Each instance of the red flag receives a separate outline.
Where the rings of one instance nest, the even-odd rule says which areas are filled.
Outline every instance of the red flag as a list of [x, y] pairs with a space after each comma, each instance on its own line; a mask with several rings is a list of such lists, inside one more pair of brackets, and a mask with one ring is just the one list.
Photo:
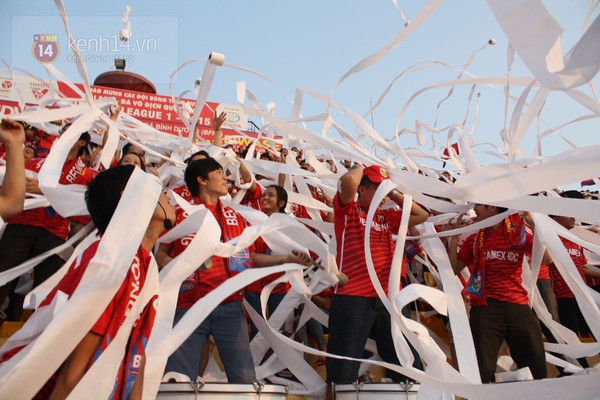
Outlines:
[[590, 186], [595, 185], [595, 183], [593, 179], [589, 179], [591, 180], [586, 180], [581, 182], [581, 186], [583, 187], [584, 186]]
[[[450, 157], [448, 148], [445, 148], [443, 152], [442, 160], [443, 159], [449, 159]], [[459, 150], [458, 143], [455, 143], [450, 146], [455, 150], [456, 155], [458, 155], [460, 154]]]

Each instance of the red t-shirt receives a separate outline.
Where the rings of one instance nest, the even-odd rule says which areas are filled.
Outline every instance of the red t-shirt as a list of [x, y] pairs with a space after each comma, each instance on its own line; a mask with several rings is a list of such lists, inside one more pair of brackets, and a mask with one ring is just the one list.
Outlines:
[[[587, 280], [584, 274], [584, 265], [587, 264], [587, 260], [584, 254], [581, 246], [562, 237], [559, 237], [578, 270], [583, 280]], [[554, 263], [550, 264], [553, 283], [553, 288], [556, 298], [576, 298], [559, 272]]]
[[[524, 245], [510, 248], [508, 244], [506, 227], [504, 225], [493, 231], [487, 231], [483, 246], [483, 253], [485, 264], [485, 274], [484, 281], [486, 297], [506, 302], [527, 305], [528, 301], [527, 292], [523, 287], [521, 278], [523, 257], [531, 254], [533, 236], [530, 230], [526, 229]], [[458, 258], [467, 265], [475, 264], [475, 244], [477, 232], [467, 238], [462, 245], [458, 254]]]
[[42, 133], [40, 139], [37, 143], [36, 147], [37, 153], [39, 158], [46, 158], [48, 155], [54, 142], [58, 139], [58, 136], [47, 134], [49, 133]]
[[[230, 272], [228, 260], [224, 258], [216, 256], [211, 256], [212, 266], [210, 269], [202, 271], [198, 269], [188, 276], [181, 285], [177, 305], [178, 308], [190, 308], [195, 302], [209, 293], [232, 276], [235, 274]], [[195, 235], [192, 234], [179, 239], [171, 243], [171, 252], [170, 256], [174, 258], [183, 252], [187, 247]], [[221, 227], [221, 208], [219, 204], [211, 206], [205, 204], [206, 208], [210, 210]], [[243, 296], [241, 292], [237, 292], [225, 299], [222, 304], [241, 300]], [[178, 208], [176, 224], [181, 223], [188, 215]], [[237, 223], [241, 226], [245, 226], [245, 220], [237, 213], [235, 213]], [[254, 251], [254, 246], [251, 246], [244, 255], [239, 255], [245, 257], [250, 257], [250, 253]], [[222, 231], [221, 240], [225, 239]]]
[[540, 269], [538, 275], [538, 280], [549, 280], [551, 279], [550, 272], [548, 266], [544, 264], [540, 264]]
[[[124, 321], [131, 306], [143, 288], [152, 256], [140, 246], [123, 282], [103, 313], [90, 331], [103, 337], [101, 343], [92, 357], [88, 366], [88, 370], [107, 347], [116, 335], [118, 330]], [[146, 344], [148, 342], [155, 318], [157, 296], [154, 296], [144, 308], [135, 323], [130, 334], [126, 350], [117, 375], [114, 388], [110, 399], [127, 399], [131, 390], [132, 385], [139, 372], [140, 365]], [[73, 263], [64, 277], [39, 306], [43, 307], [51, 303], [58, 291], [65, 293], [70, 298], [78, 286], [91, 260], [96, 253], [100, 240], [90, 245]], [[44, 399], [49, 397], [56, 383], [60, 369], [58, 369], [36, 396], [36, 399]], [[2, 362], [6, 361], [23, 348], [19, 347], [8, 353], [3, 357]]]
[[593, 288], [598, 285], [600, 285], [600, 278], [596, 277], [586, 276], [586, 282], [589, 287]]
[[262, 187], [257, 183], [255, 192], [253, 193], [248, 189], [239, 204], [242, 205], [247, 206], [256, 210], [263, 211], [261, 200], [263, 193]]
[[[337, 286], [336, 294], [363, 297], [378, 297], [367, 270], [364, 248], [366, 219], [368, 210], [359, 203], [353, 201], [343, 207], [339, 205], [339, 197], [337, 193], [333, 200], [334, 210], [334, 227], [337, 246], [336, 260], [340, 271], [348, 276], [348, 283], [343, 286]], [[380, 210], [375, 213], [371, 229], [370, 245], [373, 263], [381, 284], [387, 295], [389, 277], [395, 246], [392, 235], [398, 232], [402, 215], [402, 211]], [[401, 269], [405, 270], [405, 260]]]
[[189, 190], [189, 189], [186, 184], [178, 186], [172, 188], [172, 191], [176, 193], [190, 203], [194, 203], [194, 197]]
[[[27, 210], [13, 217], [7, 218], [7, 224], [11, 225], [15, 224], [31, 226], [37, 226], [45, 229], [66, 241], [69, 231], [69, 221], [58, 214], [51, 206]], [[91, 181], [95, 175], [94, 171], [85, 165], [81, 158], [77, 158], [65, 162], [62, 169], [59, 183], [64, 185], [73, 184], [79, 184], [84, 185]], [[46, 159], [40, 158], [36, 158], [29, 161], [25, 164], [25, 169], [38, 173]]]

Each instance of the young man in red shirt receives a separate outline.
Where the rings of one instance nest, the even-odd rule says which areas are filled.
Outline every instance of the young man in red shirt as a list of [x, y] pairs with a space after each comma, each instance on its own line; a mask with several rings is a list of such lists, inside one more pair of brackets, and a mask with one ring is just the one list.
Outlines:
[[[340, 271], [348, 276], [348, 284], [337, 287], [333, 299], [330, 315], [328, 353], [361, 359], [368, 338], [371, 334], [376, 341], [378, 353], [384, 361], [400, 365], [393, 343], [390, 316], [378, 297], [367, 271], [364, 249], [366, 217], [371, 206], [377, 207], [372, 223], [370, 240], [373, 263], [382, 286], [387, 293], [389, 277], [395, 246], [392, 236], [398, 232], [403, 211], [387, 210], [380, 210], [381, 204], [372, 205], [371, 201], [380, 183], [388, 178], [387, 170], [378, 166], [371, 166], [364, 169], [357, 165], [340, 178], [340, 189], [333, 199], [335, 236], [337, 245], [337, 254], [336, 258]], [[344, 384], [353, 382], [358, 376], [359, 363], [328, 358], [326, 362], [328, 387], [327, 396], [331, 396], [331, 383]], [[420, 224], [428, 218], [428, 214], [414, 202], [410, 208], [409, 226]], [[394, 190], [387, 195], [395, 203], [402, 207], [404, 195]], [[391, 373], [392, 380], [398, 381], [401, 377], [395, 373]], [[416, 362], [420, 364], [417, 354]], [[358, 192], [358, 200], [354, 200]]]
[[[248, 328], [242, 302], [242, 293], [234, 293], [216, 307], [210, 315], [198, 326], [187, 340], [169, 357], [165, 372], [173, 371], [185, 374], [193, 381], [198, 377], [200, 355], [209, 335], [214, 337], [229, 383], [253, 383], [256, 379], [254, 365], [249, 346]], [[248, 268], [269, 266], [292, 262], [307, 265], [311, 262], [309, 256], [303, 253], [298, 256], [291, 255], [275, 255], [257, 254], [252, 246], [227, 259], [216, 256], [211, 257], [212, 267], [204, 271], [197, 270], [184, 281], [180, 289], [174, 324], [178, 322], [193, 304], [223, 283], [232, 276]], [[191, 162], [185, 170], [185, 180], [191, 194], [212, 213], [222, 229], [221, 240], [226, 242], [242, 234], [246, 225], [244, 220], [238, 213], [224, 205], [219, 198], [228, 194], [228, 182], [221, 165], [211, 157]], [[157, 262], [162, 268], [183, 251], [189, 242], [189, 237], [185, 237], [170, 244], [161, 244], [157, 254]], [[180, 215], [177, 222], [181, 222], [186, 215]]]
[[[65, 399], [114, 338], [143, 287], [152, 260], [151, 251], [164, 226], [166, 220], [175, 221], [175, 208], [170, 205], [166, 190], [163, 190], [156, 206], [141, 243], [122, 284], [100, 317], [58, 369], [36, 395], [36, 399]], [[131, 330], [124, 355], [118, 370], [110, 399], [141, 399], [144, 367], [145, 363], [144, 356], [145, 346], [150, 336], [155, 316], [156, 294], [143, 308]], [[100, 235], [104, 234], [117, 207], [121, 196], [135, 167], [131, 165], [113, 167], [102, 172], [89, 184], [86, 193], [86, 203], [92, 219]], [[71, 297], [76, 290], [90, 262], [96, 254], [100, 240], [90, 245], [73, 263], [66, 274], [40, 305], [39, 310], [51, 304], [59, 291]], [[4, 354], [0, 363], [7, 361], [20, 351], [24, 346], [13, 349]]]
[[[471, 279], [465, 288], [471, 299], [470, 324], [479, 366], [481, 378], [484, 383], [494, 382], [498, 353], [504, 339], [510, 348], [512, 357], [519, 368], [529, 367], [534, 379], [544, 379], [547, 374], [544, 349], [540, 325], [529, 305], [528, 297], [521, 278], [523, 258], [532, 253], [533, 234], [519, 215], [514, 214], [493, 225], [480, 230], [466, 239], [457, 252], [457, 236], [450, 237], [449, 248], [449, 258], [456, 275], [467, 266], [472, 266]], [[473, 207], [476, 215], [475, 221], [481, 221], [507, 211], [507, 208], [477, 204]], [[547, 265], [551, 260], [546, 252], [542, 263]], [[533, 227], [533, 222], [528, 218], [529, 225]]]

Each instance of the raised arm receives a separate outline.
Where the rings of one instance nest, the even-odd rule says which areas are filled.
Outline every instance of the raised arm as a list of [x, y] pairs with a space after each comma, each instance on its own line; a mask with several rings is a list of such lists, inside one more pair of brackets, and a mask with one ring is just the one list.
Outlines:
[[236, 156], [236, 160], [240, 161], [239, 173], [240, 172], [241, 183], [244, 183], [253, 182], [248, 190], [253, 194], [256, 192], [257, 185], [256, 181], [252, 178], [252, 176], [250, 172], [243, 163], [240, 159], [240, 158]]
[[[458, 243], [458, 235], [453, 235], [448, 238], [448, 254], [451, 265], [455, 274], [458, 275], [467, 265], [458, 258], [457, 241]], [[456, 222], [448, 229], [454, 229], [463, 225], [462, 219], [464, 215], [462, 212], [457, 218]]]
[[214, 140], [213, 144], [217, 147], [222, 148], [223, 146], [223, 142], [222, 125], [226, 122], [227, 118], [227, 114], [223, 111], [218, 117], [216, 110], [212, 121], [214, 129]]
[[25, 194], [25, 174], [23, 152], [23, 144], [25, 139], [25, 135], [23, 127], [20, 123], [7, 119], [2, 119], [0, 131], [0, 141], [4, 142], [6, 151], [6, 170], [0, 193], [0, 215], [4, 217], [20, 213], [23, 209]]
[[340, 185], [338, 197], [340, 206], [344, 206], [348, 204], [353, 201], [356, 194], [363, 175], [363, 167], [357, 164], [355, 164], [349, 171], [340, 178]]
[[[410, 215], [408, 223], [409, 227], [417, 225], [422, 223], [426, 221], [429, 217], [428, 213], [415, 202], [413, 201], [411, 205]], [[404, 195], [400, 192], [394, 189], [389, 196], [390, 199], [401, 207], [403, 206], [404, 199]]]
[[269, 255], [252, 252], [251, 255], [255, 267], [259, 268], [280, 265], [286, 263], [297, 263], [303, 265], [311, 265], [312, 260], [308, 254], [303, 252], [298, 252], [298, 256], [291, 253], [286, 255]]

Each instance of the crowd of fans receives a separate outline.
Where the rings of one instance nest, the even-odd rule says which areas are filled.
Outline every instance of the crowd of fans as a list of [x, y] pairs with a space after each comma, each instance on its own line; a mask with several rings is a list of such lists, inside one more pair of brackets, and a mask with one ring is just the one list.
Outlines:
[[[330, 314], [328, 329], [311, 318], [305, 328], [315, 339], [318, 349], [334, 354], [362, 359], [368, 338], [375, 340], [380, 358], [390, 363], [400, 365], [392, 335], [390, 315], [379, 299], [368, 273], [364, 249], [366, 220], [370, 207], [375, 207], [370, 236], [372, 262], [387, 296], [395, 244], [394, 236], [399, 230], [403, 212], [408, 212], [409, 236], [419, 236], [416, 227], [438, 213], [413, 202], [409, 210], [402, 210], [405, 195], [393, 189], [380, 205], [371, 203], [378, 186], [390, 177], [385, 167], [367, 166], [347, 160], [318, 159], [319, 163], [340, 176], [338, 191], [332, 196], [318, 186], [308, 185], [312, 197], [330, 208], [319, 213], [322, 221], [333, 223], [337, 267], [349, 279], [345, 285], [339, 284], [311, 297], [314, 303]], [[499, 222], [465, 235], [451, 235], [443, 239], [454, 271], [463, 281], [465, 302], [470, 308], [470, 322], [482, 382], [494, 382], [498, 353], [504, 340], [508, 344], [512, 358], [519, 368], [528, 367], [536, 380], [548, 377], [543, 340], [556, 341], [551, 332], [542, 326], [529, 305], [528, 293], [522, 284], [523, 260], [531, 257], [535, 225], [528, 213], [508, 213], [507, 208], [476, 203], [469, 214], [463, 214], [448, 224], [438, 226], [438, 231], [451, 230], [501, 215]], [[83, 132], [66, 155], [59, 183], [65, 185], [87, 185], [86, 201], [90, 215], [64, 218], [50, 206], [23, 210], [25, 195], [43, 195], [36, 178], [57, 138], [26, 123], [3, 119], [0, 131], [0, 157], [5, 160], [6, 170], [0, 194], [0, 215], [7, 220], [0, 242], [0, 273], [65, 243], [73, 233], [92, 221], [102, 236], [110, 221], [123, 190], [135, 167], [161, 178], [157, 170], [163, 163], [147, 162], [145, 150], [129, 141], [116, 153], [110, 169], [96, 168], [104, 143], [92, 143], [89, 132]], [[194, 234], [153, 248], [158, 238], [189, 217], [182, 208], [172, 206], [167, 193], [168, 188], [192, 204], [206, 206], [220, 226], [222, 243], [238, 237], [249, 224], [240, 214], [221, 202], [233, 198], [243, 189], [239, 203], [265, 213], [269, 217], [283, 212], [298, 218], [312, 218], [306, 206], [290, 202], [284, 173], [275, 178], [252, 174], [242, 161], [249, 158], [275, 163], [288, 163], [310, 172], [316, 171], [297, 148], [258, 148], [248, 158], [248, 150], [232, 139], [224, 143], [221, 128], [227, 119], [224, 113], [213, 118], [215, 142], [187, 158], [183, 182], [164, 189], [134, 261], [145, 275], [153, 265], [150, 260], [153, 256], [161, 269], [185, 250]], [[257, 379], [249, 344], [259, 331], [243, 309], [242, 298], [260, 313], [262, 289], [283, 274], [272, 274], [227, 297], [193, 332], [191, 336], [169, 357], [166, 370], [182, 373], [192, 380], [203, 374], [208, 340], [212, 335], [230, 383], [251, 383]], [[318, 255], [289, 249], [288, 253], [276, 255], [260, 237], [253, 245], [229, 258], [212, 256], [181, 284], [173, 324], [177, 323], [195, 303], [231, 277], [249, 268], [264, 268], [292, 262], [313, 269]], [[66, 396], [110, 342], [112, 333], [125, 321], [121, 311], [131, 286], [140, 283], [130, 272], [103, 315], [38, 394], [38, 398]], [[549, 255], [545, 252], [537, 283], [551, 317], [582, 337], [591, 335], [574, 296]], [[115, 398], [137, 398], [145, 364], [134, 360], [144, 359], [144, 346], [152, 330], [154, 315], [151, 307], [145, 306], [132, 330], [115, 388]], [[41, 305], [49, 304], [58, 290], [72, 295], [98, 246], [98, 240], [87, 249], [75, 265], [65, 265], [60, 255], [51, 255], [33, 269], [34, 289], [63, 267], [70, 270]], [[413, 282], [427, 283], [425, 275], [435, 273], [435, 264], [421, 265], [426, 256], [418, 241], [407, 240], [398, 290]], [[327, 384], [351, 383], [359, 377], [359, 363], [332, 358], [319, 357], [316, 366], [326, 365]], [[593, 289], [600, 292], [600, 275], [595, 268], [587, 267], [586, 252], [580, 245], [561, 238], [581, 277]], [[24, 311], [16, 280], [0, 288], [0, 303], [8, 320], [20, 320]], [[267, 304], [268, 314], [273, 314], [291, 287], [287, 281], [274, 287]], [[232, 154], [238, 162], [233, 174], [210, 155]], [[598, 192], [558, 191], [564, 197], [598, 200]], [[577, 224], [574, 217], [553, 215], [552, 219], [569, 231]], [[412, 367], [424, 369], [419, 353], [410, 345], [415, 360]], [[444, 171], [438, 178], [451, 186], [456, 177]], [[3, 363], [20, 351], [23, 345], [1, 355]], [[401, 382], [408, 378], [389, 370], [390, 379]], [[406, 318], [413, 318], [409, 306], [401, 311]], [[63, 133], [69, 126], [57, 121]], [[588, 367], [585, 357], [578, 364]], [[320, 237], [325, 233], [309, 228]], [[118, 119], [118, 109], [110, 118]], [[464, 280], [465, 267], [470, 272]]]

